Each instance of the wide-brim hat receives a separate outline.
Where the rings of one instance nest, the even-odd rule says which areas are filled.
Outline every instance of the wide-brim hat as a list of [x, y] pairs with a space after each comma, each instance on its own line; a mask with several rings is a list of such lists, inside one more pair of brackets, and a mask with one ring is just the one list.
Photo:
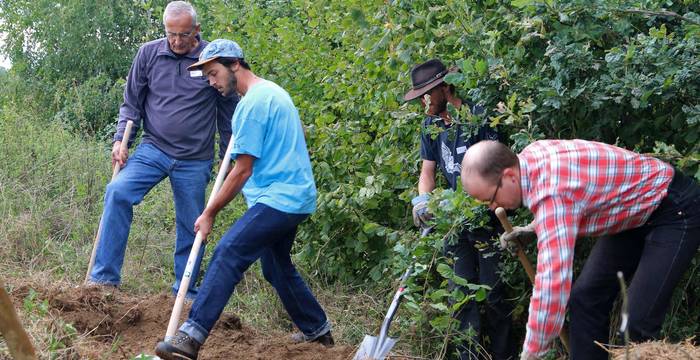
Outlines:
[[188, 70], [200, 69], [205, 64], [218, 58], [223, 57], [236, 58], [243, 59], [244, 57], [242, 49], [236, 42], [225, 39], [217, 39], [205, 45], [206, 46], [199, 55], [199, 61], [189, 66]]
[[404, 95], [404, 100], [409, 101], [417, 98], [423, 95], [438, 85], [444, 82], [444, 77], [450, 73], [457, 72], [458, 68], [447, 68], [439, 59], [433, 59], [415, 66], [411, 71], [412, 89]]

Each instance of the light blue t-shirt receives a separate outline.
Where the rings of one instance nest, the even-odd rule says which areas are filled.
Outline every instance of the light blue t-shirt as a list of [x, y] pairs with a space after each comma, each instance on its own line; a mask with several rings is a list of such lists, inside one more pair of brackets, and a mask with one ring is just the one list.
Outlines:
[[309, 214], [314, 212], [316, 207], [316, 189], [301, 122], [296, 108], [289, 94], [283, 89], [271, 81], [263, 80], [250, 88], [238, 104], [232, 119], [233, 147], [231, 156], [233, 160], [239, 154], [247, 154], [255, 157], [252, 174], [242, 189], [248, 208], [260, 202], [282, 212], [298, 214]]

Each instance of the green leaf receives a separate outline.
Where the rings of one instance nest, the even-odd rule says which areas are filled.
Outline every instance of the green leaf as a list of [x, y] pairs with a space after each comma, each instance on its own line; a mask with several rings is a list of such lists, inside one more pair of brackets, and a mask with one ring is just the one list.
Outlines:
[[455, 72], [453, 73], [447, 74], [445, 77], [445, 82], [449, 84], [458, 84], [462, 83], [465, 79], [465, 75], [459, 72]]
[[474, 67], [478, 75], [483, 77], [487, 74], [488, 70], [488, 65], [486, 61], [482, 60], [479, 60], [475, 63]]
[[477, 290], [475, 294], [475, 300], [478, 302], [484, 301], [485, 300], [487, 296], [487, 292], [486, 289], [482, 288], [481, 288]]

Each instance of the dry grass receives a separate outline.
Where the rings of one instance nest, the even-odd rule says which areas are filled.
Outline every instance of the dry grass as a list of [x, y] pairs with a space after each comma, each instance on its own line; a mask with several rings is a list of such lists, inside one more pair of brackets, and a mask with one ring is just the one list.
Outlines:
[[663, 341], [655, 341], [636, 344], [632, 344], [627, 350], [623, 347], [618, 347], [606, 350], [611, 354], [613, 360], [666, 360], [668, 359], [681, 360], [685, 359], [692, 360], [700, 359], [700, 347], [694, 345], [692, 338], [680, 343], [676, 344]]

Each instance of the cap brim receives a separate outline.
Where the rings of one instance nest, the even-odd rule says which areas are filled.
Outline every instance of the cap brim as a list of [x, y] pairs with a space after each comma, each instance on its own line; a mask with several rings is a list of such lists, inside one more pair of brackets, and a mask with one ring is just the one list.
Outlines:
[[423, 95], [438, 85], [444, 82], [445, 76], [451, 73], [457, 72], [460, 69], [453, 67], [448, 69], [448, 71], [444, 76], [433, 81], [429, 83], [418, 89], [412, 89], [404, 95], [404, 100], [409, 101], [413, 100]]
[[204, 66], [203, 65], [220, 57], [221, 56], [214, 56], [214, 57], [204, 60], [199, 61], [189, 66], [188, 66], [187, 70], [197, 70]]

